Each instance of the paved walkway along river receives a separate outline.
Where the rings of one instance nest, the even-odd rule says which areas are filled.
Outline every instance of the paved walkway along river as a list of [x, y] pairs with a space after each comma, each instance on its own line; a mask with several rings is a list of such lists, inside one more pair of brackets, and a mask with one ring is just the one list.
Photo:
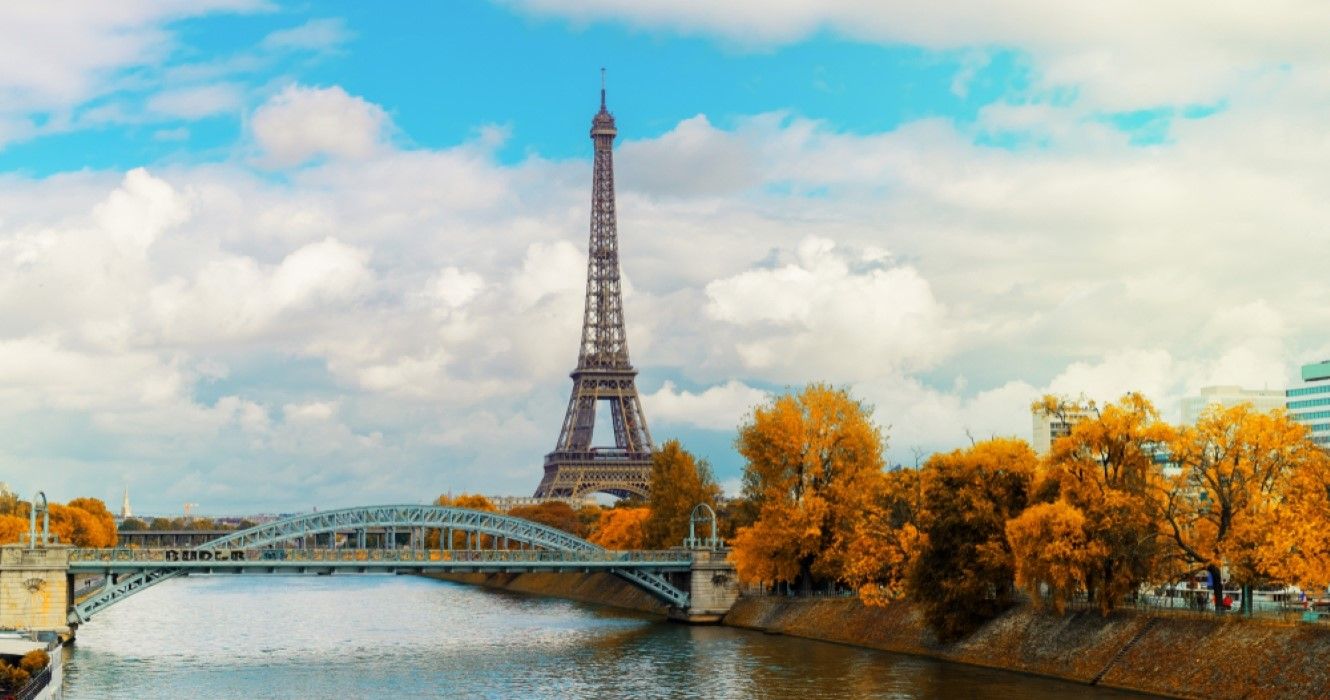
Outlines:
[[1138, 696], [1043, 679], [849, 647], [720, 627], [690, 627], [560, 600], [522, 596], [413, 577], [347, 576], [339, 577], [197, 577], [168, 582], [109, 610], [79, 630], [77, 643], [66, 658], [66, 696], [69, 700], [179, 698], [455, 697], [464, 698], [860, 698], [1118, 698]]

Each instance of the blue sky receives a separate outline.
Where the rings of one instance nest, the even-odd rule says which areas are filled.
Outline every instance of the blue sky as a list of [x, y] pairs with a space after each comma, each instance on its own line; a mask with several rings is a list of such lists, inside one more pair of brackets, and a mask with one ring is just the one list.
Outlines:
[[18, 490], [114, 499], [129, 484], [139, 511], [172, 513], [186, 500], [218, 514], [429, 499], [444, 490], [523, 494], [533, 489], [563, 413], [578, 334], [590, 176], [588, 129], [603, 65], [620, 131], [617, 171], [630, 344], [654, 437], [681, 437], [733, 490], [742, 464], [732, 446], [735, 425], [771, 392], [820, 380], [846, 387], [874, 407], [894, 463], [966, 444], [970, 435], [1029, 435], [1028, 402], [1046, 391], [1108, 399], [1142, 390], [1174, 419], [1178, 398], [1209, 384], [1284, 387], [1300, 362], [1330, 353], [1323, 271], [1307, 252], [1323, 241], [1326, 216], [1327, 9], [1295, 1], [1277, 11], [1121, 2], [1089, 23], [1072, 8], [1018, 2], [894, 2], [522, 0], [376, 4], [210, 0], [189, 5], [137, 0], [92, 8], [58, 3], [0, 13], [0, 135], [0, 476]]

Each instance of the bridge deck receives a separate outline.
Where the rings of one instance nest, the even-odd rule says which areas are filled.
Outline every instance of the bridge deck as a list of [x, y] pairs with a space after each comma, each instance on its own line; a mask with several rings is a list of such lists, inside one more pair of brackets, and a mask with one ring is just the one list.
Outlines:
[[167, 570], [181, 570], [202, 573], [317, 573], [339, 571], [351, 573], [453, 571], [581, 571], [614, 569], [664, 572], [689, 570], [692, 558], [688, 551], [551, 551], [547, 550], [293, 549], [226, 549], [210, 550], [119, 548], [115, 549], [74, 549], [70, 551], [69, 572], [73, 574], [107, 574]]

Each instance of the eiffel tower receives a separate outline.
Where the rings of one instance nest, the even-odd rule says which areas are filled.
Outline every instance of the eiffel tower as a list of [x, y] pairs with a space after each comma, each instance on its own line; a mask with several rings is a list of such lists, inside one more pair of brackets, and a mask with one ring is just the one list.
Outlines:
[[[636, 371], [629, 361], [622, 302], [616, 223], [613, 165], [613, 141], [617, 134], [614, 117], [606, 108], [603, 68], [600, 111], [593, 117], [590, 135], [594, 143], [593, 184], [587, 281], [583, 325], [577, 367], [571, 374], [573, 389], [555, 449], [545, 456], [543, 477], [535, 493], [537, 497], [578, 498], [599, 491], [620, 497], [649, 496], [652, 442], [635, 384]], [[614, 447], [592, 447], [597, 408], [603, 402], [607, 403], [615, 441]]]

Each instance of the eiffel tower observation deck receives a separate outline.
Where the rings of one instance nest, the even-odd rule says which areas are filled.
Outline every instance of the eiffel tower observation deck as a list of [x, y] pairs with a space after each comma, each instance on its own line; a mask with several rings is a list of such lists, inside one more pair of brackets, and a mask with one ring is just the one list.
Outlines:
[[[602, 69], [601, 104], [592, 121], [590, 135], [594, 145], [594, 156], [587, 281], [582, 332], [576, 369], [571, 374], [573, 385], [570, 400], [555, 449], [545, 457], [544, 475], [535, 493], [537, 497], [579, 497], [598, 492], [624, 497], [648, 495], [653, 445], [635, 383], [636, 372], [629, 359], [621, 290], [613, 169], [613, 142], [617, 134], [614, 117], [607, 109]], [[614, 437], [613, 447], [592, 445], [598, 407], [606, 403]]]

